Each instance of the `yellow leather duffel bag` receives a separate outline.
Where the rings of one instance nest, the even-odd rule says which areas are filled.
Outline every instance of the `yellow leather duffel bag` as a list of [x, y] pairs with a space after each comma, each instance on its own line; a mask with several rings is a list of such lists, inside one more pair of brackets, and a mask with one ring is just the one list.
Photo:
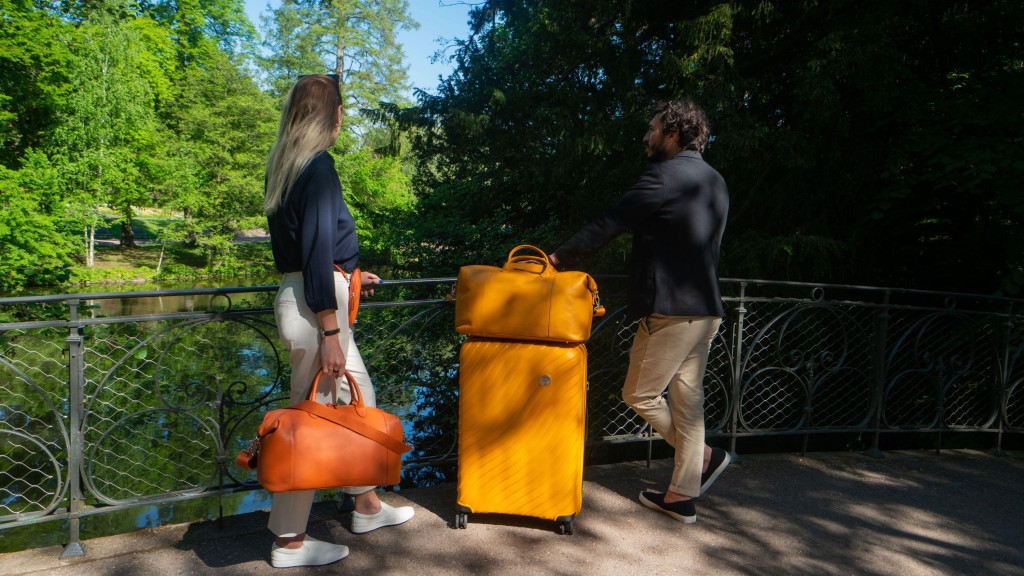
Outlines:
[[[456, 332], [466, 335], [495, 338], [561, 342], [582, 342], [589, 339], [593, 317], [603, 315], [596, 283], [590, 275], [582, 272], [556, 272], [544, 252], [534, 246], [522, 245], [512, 250], [505, 265], [501, 268], [483, 265], [464, 266], [459, 271], [455, 293]], [[519, 251], [530, 251], [530, 254], [516, 255]]]

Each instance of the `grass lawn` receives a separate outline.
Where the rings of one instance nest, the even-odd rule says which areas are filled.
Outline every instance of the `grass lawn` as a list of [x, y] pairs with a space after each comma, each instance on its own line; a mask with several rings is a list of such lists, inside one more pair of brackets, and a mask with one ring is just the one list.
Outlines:
[[[156, 216], [136, 216], [132, 221], [134, 226], [132, 226], [136, 240], [143, 240], [156, 239], [159, 231], [168, 226], [180, 218], [169, 216], [154, 215]], [[120, 224], [116, 217], [105, 217], [107, 223], [106, 227], [97, 228], [96, 235], [96, 239], [100, 240], [113, 239], [119, 239], [121, 229]]]
[[[207, 267], [207, 256], [202, 248], [176, 244], [163, 246], [155, 244], [144, 245], [134, 248], [123, 248], [119, 246], [96, 246], [95, 265], [91, 271], [82, 265], [76, 266], [82, 280], [93, 282], [120, 282], [144, 279], [219, 276], [229, 277], [264, 274], [273, 270], [273, 259], [269, 241], [236, 243], [231, 259], [225, 265], [211, 269]], [[162, 263], [160, 259], [162, 247], [164, 251]], [[159, 263], [160, 275], [155, 274]], [[221, 263], [218, 257], [216, 264]]]

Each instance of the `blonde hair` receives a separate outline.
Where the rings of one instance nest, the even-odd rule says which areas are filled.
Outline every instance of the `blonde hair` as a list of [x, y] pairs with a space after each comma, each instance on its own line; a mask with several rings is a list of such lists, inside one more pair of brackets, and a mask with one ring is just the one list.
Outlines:
[[339, 116], [340, 96], [336, 81], [325, 75], [308, 75], [300, 78], [286, 96], [276, 140], [269, 154], [266, 166], [266, 184], [263, 208], [266, 215], [271, 215], [282, 205], [297, 178], [316, 155], [333, 145], [337, 137], [336, 129], [341, 121]]

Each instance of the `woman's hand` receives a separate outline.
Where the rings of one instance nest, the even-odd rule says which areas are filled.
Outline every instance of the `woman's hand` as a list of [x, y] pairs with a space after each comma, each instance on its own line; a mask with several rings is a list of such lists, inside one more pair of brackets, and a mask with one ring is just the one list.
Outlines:
[[337, 377], [344, 373], [346, 365], [346, 359], [340, 345], [340, 333], [337, 315], [337, 310], [325, 310], [317, 313], [321, 329], [325, 333], [322, 338], [320, 348], [321, 369], [326, 375]]
[[321, 367], [326, 375], [337, 377], [344, 373], [346, 366], [346, 359], [343, 353], [340, 345], [339, 334], [324, 336], [320, 344]]
[[[382, 280], [375, 274], [365, 271], [361, 271], [361, 294], [364, 296], [374, 295], [373, 284], [381, 284]], [[368, 289], [367, 286], [371, 286]]]

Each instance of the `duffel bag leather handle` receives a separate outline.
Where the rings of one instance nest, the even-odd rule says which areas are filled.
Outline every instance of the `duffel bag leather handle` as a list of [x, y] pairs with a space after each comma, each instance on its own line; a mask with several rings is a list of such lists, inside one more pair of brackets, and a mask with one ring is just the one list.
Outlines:
[[[544, 275], [549, 271], [554, 272], [547, 254], [538, 248], [531, 245], [519, 245], [510, 252], [504, 269], [534, 273], [540, 275]], [[516, 256], [515, 254], [522, 250], [531, 250], [541, 257], [539, 258], [535, 255], [524, 255]], [[536, 270], [536, 261], [540, 260], [542, 265], [540, 271]]]
[[[316, 406], [308, 406], [304, 411], [343, 426], [386, 447], [396, 453], [401, 454], [409, 451], [413, 448], [394, 438], [388, 436], [385, 432], [358, 422], [339, 420], [329, 406], [321, 404], [315, 401], [315, 395], [320, 378], [323, 374], [322, 370], [318, 370], [310, 387], [306, 400], [313, 402]], [[257, 470], [260, 439], [258, 435], [247, 449], [241, 450], [236, 457], [236, 465], [245, 470]], [[367, 415], [359, 388], [350, 372], [346, 370], [344, 374], [351, 391], [351, 404], [355, 407], [357, 415], [363, 418]], [[295, 405], [284, 408], [293, 409]]]
[[[411, 451], [413, 448], [388, 435], [383, 431], [364, 424], [360, 421], [346, 420], [339, 420], [336, 414], [332, 413], [331, 405], [325, 405], [315, 401], [315, 392], [322, 370], [318, 370], [307, 399], [315, 405], [302, 408], [298, 408], [294, 405], [286, 407], [286, 409], [299, 409], [303, 410], [347, 428], [376, 442], [399, 454]], [[352, 399], [350, 404], [355, 407], [357, 415], [364, 419], [367, 415], [366, 408], [363, 404], [359, 388], [350, 372], [346, 370], [344, 374], [352, 392]]]
[[[351, 394], [351, 399], [350, 404], [356, 407], [357, 414], [365, 417], [365, 409], [359, 388], [350, 372], [345, 370], [343, 374], [347, 381]], [[318, 370], [310, 387], [306, 400], [315, 401], [315, 395], [318, 385], [320, 379], [323, 374], [323, 370]]]

